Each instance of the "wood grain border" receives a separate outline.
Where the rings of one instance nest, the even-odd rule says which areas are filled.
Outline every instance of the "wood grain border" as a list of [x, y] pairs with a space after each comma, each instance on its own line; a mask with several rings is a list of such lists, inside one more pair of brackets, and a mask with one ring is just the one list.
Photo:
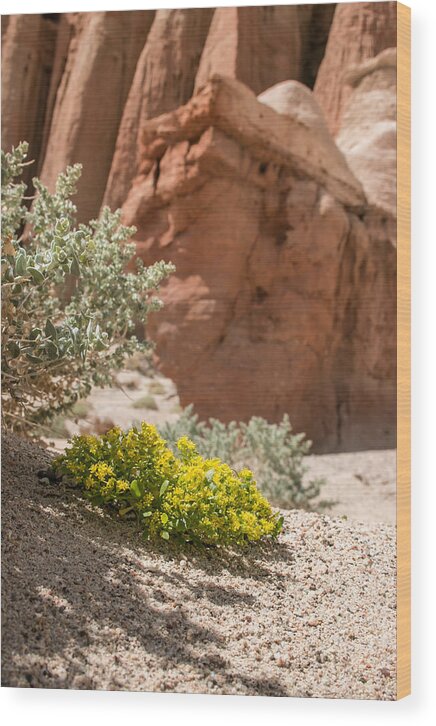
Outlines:
[[410, 404], [411, 386], [411, 336], [410, 329], [411, 307], [410, 226], [411, 172], [410, 160], [411, 48], [410, 8], [397, 2], [397, 221], [398, 225], [397, 234], [397, 700], [411, 693], [411, 498], [411, 408]]

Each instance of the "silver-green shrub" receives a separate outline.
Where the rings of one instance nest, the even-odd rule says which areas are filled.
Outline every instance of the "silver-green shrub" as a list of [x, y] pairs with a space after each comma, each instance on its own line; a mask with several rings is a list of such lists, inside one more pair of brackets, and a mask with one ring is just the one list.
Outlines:
[[[2, 418], [7, 427], [25, 430], [71, 408], [78, 399], [88, 394], [93, 387], [112, 383], [114, 372], [122, 367], [127, 355], [150, 349], [149, 341], [139, 342], [134, 334], [137, 322], [145, 323], [149, 312], [161, 308], [161, 302], [155, 295], [160, 283], [173, 271], [174, 267], [161, 261], [147, 268], [136, 259], [136, 271], [127, 268], [135, 254], [135, 245], [129, 241], [136, 229], [120, 224], [120, 213], [104, 209], [99, 219], [77, 226], [75, 221], [76, 209], [71, 199], [81, 172], [81, 166], [76, 164], [58, 177], [55, 193], [51, 194], [37, 178], [33, 180], [36, 193], [30, 211], [25, 206], [25, 185], [18, 180], [25, 162], [28, 145], [24, 142], [9, 153], [1, 152], [2, 187]], [[25, 229], [25, 242], [21, 237]]]
[[307, 468], [304, 464], [304, 458], [309, 452], [312, 444], [303, 433], [293, 434], [289, 418], [286, 414], [280, 423], [273, 424], [260, 417], [252, 417], [248, 423], [234, 421], [227, 424], [213, 418], [205, 422], [200, 421], [191, 404], [182, 413], [176, 422], [163, 424], [160, 428], [161, 435], [166, 439], [174, 450], [175, 442], [181, 437], [186, 435], [195, 443], [200, 454], [207, 458], [220, 458], [228, 462], [237, 470], [246, 465], [253, 470], [258, 485], [263, 494], [275, 505], [287, 508], [319, 509], [329, 506], [331, 502], [319, 501], [314, 506], [312, 501], [319, 496], [324, 479], [304, 480]]

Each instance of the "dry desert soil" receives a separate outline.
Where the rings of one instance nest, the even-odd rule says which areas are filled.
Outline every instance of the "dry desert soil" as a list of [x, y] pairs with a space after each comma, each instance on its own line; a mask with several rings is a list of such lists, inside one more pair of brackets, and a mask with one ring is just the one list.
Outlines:
[[375, 699], [395, 699], [396, 598], [395, 593], [395, 527], [386, 523], [366, 523], [299, 511], [285, 511], [285, 527], [277, 542], [233, 552], [144, 543], [134, 525], [120, 521], [83, 501], [76, 491], [61, 484], [42, 483], [35, 473], [48, 464], [51, 453], [23, 439], [8, 434], [3, 440], [2, 686], [185, 692], [197, 693]]

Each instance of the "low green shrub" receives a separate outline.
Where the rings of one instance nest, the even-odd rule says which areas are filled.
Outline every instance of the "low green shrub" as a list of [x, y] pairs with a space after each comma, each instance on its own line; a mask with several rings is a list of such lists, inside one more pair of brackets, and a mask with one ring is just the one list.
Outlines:
[[[92, 386], [111, 385], [115, 371], [123, 367], [126, 357], [148, 351], [151, 345], [148, 341], [139, 342], [135, 335], [137, 322], [146, 323], [148, 313], [161, 307], [161, 302], [155, 296], [160, 284], [175, 269], [162, 261], [145, 268], [141, 260], [135, 260], [136, 271], [127, 267], [134, 259], [136, 245], [129, 241], [136, 229], [121, 225], [120, 214], [105, 208], [97, 221], [76, 225], [76, 208], [70, 199], [81, 174], [80, 164], [70, 168], [57, 179], [55, 192], [51, 194], [37, 178], [33, 180], [36, 193], [30, 211], [25, 206], [25, 185], [18, 180], [25, 163], [27, 144], [23, 143], [9, 153], [1, 152], [2, 191], [2, 419], [9, 428], [29, 430], [69, 411], [76, 401], [89, 393]], [[22, 239], [23, 228], [27, 239]]]
[[185, 408], [177, 422], [167, 422], [160, 427], [160, 432], [174, 451], [178, 437], [188, 436], [195, 444], [200, 454], [208, 458], [218, 457], [229, 462], [231, 466], [236, 468], [246, 465], [253, 469], [260, 490], [274, 505], [286, 508], [321, 509], [330, 506], [331, 502], [318, 502], [315, 507], [311, 501], [320, 495], [324, 479], [314, 479], [308, 482], [303, 481], [307, 470], [304, 464], [304, 458], [310, 451], [311, 443], [303, 433], [293, 434], [289, 418], [286, 414], [279, 424], [272, 424], [260, 417], [252, 417], [248, 423], [231, 422], [227, 424], [212, 418], [205, 422], [200, 422], [191, 405]]
[[195, 445], [186, 437], [181, 437], [176, 444], [176, 456], [169, 448], [154, 426], [142, 423], [140, 428], [133, 428], [126, 432], [116, 427], [103, 436], [75, 436], [63, 455], [55, 460], [54, 467], [57, 472], [72, 477], [94, 504], [115, 506], [121, 516], [134, 512], [141, 523], [146, 538], [178, 539], [209, 544], [238, 545], [278, 535], [282, 527], [283, 518], [272, 510], [270, 505], [258, 490], [252, 472], [245, 468], [237, 472], [217, 458], [204, 458], [197, 453]]
[[166, 390], [164, 385], [158, 380], [154, 380], [149, 383], [148, 389], [150, 394], [161, 395], [165, 394]]
[[72, 406], [71, 410], [71, 414], [74, 419], [82, 419], [86, 417], [93, 408], [92, 404], [88, 401], [83, 399], [78, 401]]
[[155, 399], [151, 394], [145, 394], [145, 395], [136, 400], [131, 406], [136, 409], [159, 410]]

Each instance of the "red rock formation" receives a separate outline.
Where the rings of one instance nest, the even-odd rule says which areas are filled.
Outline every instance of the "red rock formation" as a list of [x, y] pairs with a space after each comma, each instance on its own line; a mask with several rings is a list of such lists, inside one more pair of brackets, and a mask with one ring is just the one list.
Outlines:
[[273, 84], [286, 79], [301, 79], [302, 69], [302, 53], [298, 6], [267, 6], [265, 7], [225, 7], [216, 9], [203, 52], [195, 84], [196, 91], [206, 83], [210, 76], [216, 73], [239, 79], [258, 94]]
[[307, 86], [313, 88], [318, 70], [321, 62], [324, 55], [330, 29], [334, 14], [336, 3], [329, 4], [297, 5], [299, 20], [302, 51], [302, 74], [300, 80]]
[[104, 203], [113, 209], [121, 207], [137, 169], [138, 139], [142, 125], [146, 120], [171, 110], [184, 103], [191, 97], [195, 78], [201, 53], [214, 9], [200, 9], [174, 10], [158, 10], [137, 66], [134, 78], [124, 111], [105, 195]]
[[29, 160], [36, 160], [35, 164], [25, 168], [23, 179], [27, 184], [38, 172], [47, 98], [49, 93], [50, 80], [56, 39], [56, 25], [41, 15], [10, 15], [5, 25], [4, 36], [2, 44], [2, 148], [7, 150], [24, 140], [29, 142]]
[[153, 11], [130, 11], [126, 12], [109, 12], [81, 13], [77, 21], [76, 32], [69, 46], [67, 62], [57, 94], [41, 176], [42, 181], [52, 190], [58, 175], [69, 164], [81, 162], [84, 166], [76, 198], [80, 221], [86, 221], [98, 215], [111, 163], [119, 125], [125, 102], [133, 77], [137, 61], [145, 41], [154, 15]]
[[[165, 309], [150, 322], [160, 366], [177, 384], [183, 404], [193, 402], [201, 417], [248, 418], [255, 413], [276, 421], [287, 411], [296, 429], [307, 431], [319, 451], [392, 446], [395, 442], [395, 308], [394, 123], [395, 97], [392, 67], [374, 57], [396, 41], [395, 2], [338, 4], [332, 25], [333, 6], [290, 6], [76, 14], [65, 16], [11, 16], [3, 31], [3, 143], [9, 146], [26, 137], [31, 143], [31, 154], [44, 163], [41, 176], [51, 189], [64, 166], [79, 160], [85, 166], [77, 200], [81, 221], [97, 215], [103, 200], [113, 208], [122, 206], [125, 223], [137, 225], [138, 252], [147, 264], [161, 258], [175, 262], [177, 269], [164, 288]], [[343, 118], [337, 147], [311, 90], [330, 27], [329, 40], [316, 83], [316, 96], [335, 132]], [[344, 71], [357, 64], [350, 86]], [[229, 78], [212, 75], [218, 69]], [[194, 86], [200, 91], [190, 101]]]
[[360, 185], [329, 137], [319, 132], [319, 117], [306, 98], [306, 111], [296, 117], [280, 114], [257, 100], [246, 87], [234, 80], [216, 77], [185, 106], [144, 124], [141, 168], [123, 208], [124, 222], [137, 225], [138, 252], [147, 263], [163, 258], [175, 262], [177, 269], [162, 292], [166, 305], [151, 324], [161, 368], [176, 381], [183, 405], [193, 402], [201, 417], [215, 416], [224, 420], [260, 415], [275, 421], [288, 411], [296, 429], [307, 431], [319, 451], [393, 445], [395, 420], [395, 253], [388, 221], [367, 204]]
[[9, 23], [10, 16], [6, 15], [2, 15], [0, 19], [1, 23], [1, 35], [2, 43]]
[[77, 25], [80, 18], [80, 13], [62, 13], [57, 16], [56, 20], [57, 24], [57, 28], [53, 62], [50, 79], [50, 84], [46, 104], [43, 134], [40, 153], [40, 159], [39, 168], [41, 167], [47, 147], [51, 125], [53, 112], [57, 94], [66, 66], [70, 44], [75, 34]]
[[324, 58], [319, 69], [314, 89], [316, 97], [326, 116], [330, 130], [335, 136], [339, 128], [342, 111], [351, 93], [351, 89], [344, 81], [344, 74], [351, 65], [357, 64], [380, 53], [384, 49], [396, 46], [396, 2], [354, 2], [337, 4], [330, 32]]
[[396, 120], [397, 110], [397, 83], [396, 48], [390, 48], [383, 51], [376, 57], [350, 69], [346, 78], [353, 91], [343, 111], [341, 128], [336, 140], [354, 174], [363, 184], [368, 200], [375, 206], [379, 207], [395, 218], [396, 214], [396, 176], [397, 154]]

